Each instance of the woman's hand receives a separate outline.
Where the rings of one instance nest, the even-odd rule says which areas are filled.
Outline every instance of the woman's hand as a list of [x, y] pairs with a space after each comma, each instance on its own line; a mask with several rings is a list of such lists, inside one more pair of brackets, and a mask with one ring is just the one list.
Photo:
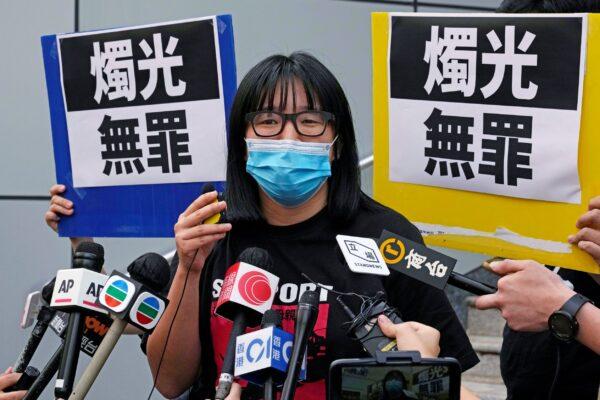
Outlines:
[[232, 227], [230, 223], [218, 224], [208, 224], [204, 225], [203, 221], [212, 216], [225, 210], [226, 206], [225, 201], [217, 202], [217, 191], [212, 191], [204, 194], [197, 198], [179, 217], [178, 221], [174, 227], [177, 251], [180, 265], [188, 268], [192, 262], [191, 269], [194, 271], [201, 271], [206, 259], [212, 250], [216, 242], [225, 237], [226, 232], [230, 231]]
[[6, 393], [3, 390], [13, 385], [18, 381], [22, 374], [12, 372], [12, 367], [10, 367], [2, 374], [0, 374], [0, 400], [20, 400], [26, 395], [27, 391], [24, 390]]
[[419, 351], [422, 357], [433, 358], [437, 357], [440, 351], [439, 343], [440, 337], [440, 332], [436, 329], [426, 325], [416, 322], [406, 322], [398, 324], [393, 324], [391, 320], [384, 315], [380, 315], [378, 319], [378, 323], [383, 333], [389, 338], [396, 339], [397, 343], [397, 347], [399, 351]]
[[[61, 184], [56, 184], [51, 187], [49, 192], [51, 196], [50, 204], [49, 208], [44, 217], [46, 223], [53, 231], [58, 232], [58, 223], [62, 216], [70, 216], [74, 214], [73, 202], [61, 196], [67, 188]], [[72, 237], [70, 238], [72, 249], [75, 250], [80, 243], [86, 241], [91, 242], [94, 238], [82, 237]]]

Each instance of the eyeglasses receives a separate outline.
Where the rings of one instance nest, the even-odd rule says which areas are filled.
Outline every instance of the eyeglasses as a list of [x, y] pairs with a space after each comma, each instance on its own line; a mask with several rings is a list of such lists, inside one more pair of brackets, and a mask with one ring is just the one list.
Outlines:
[[315, 137], [320, 136], [324, 133], [329, 121], [335, 121], [334, 114], [324, 111], [318, 111], [312, 110], [289, 114], [287, 114], [276, 111], [263, 110], [249, 113], [245, 117], [246, 121], [251, 124], [256, 135], [260, 137], [272, 137], [281, 133], [288, 119], [291, 120], [297, 133], [303, 136]]

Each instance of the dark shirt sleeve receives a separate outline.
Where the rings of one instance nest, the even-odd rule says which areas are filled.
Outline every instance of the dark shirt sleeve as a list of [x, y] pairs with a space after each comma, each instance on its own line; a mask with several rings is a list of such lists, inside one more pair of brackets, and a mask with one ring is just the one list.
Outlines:
[[[419, 322], [433, 327], [440, 331], [440, 357], [452, 357], [457, 359], [461, 365], [462, 371], [466, 371], [478, 363], [479, 359], [473, 349], [464, 329], [461, 324], [444, 291], [427, 285], [417, 280], [413, 279], [392, 270], [390, 277], [386, 278], [384, 283], [391, 304], [399, 310], [402, 320]], [[389, 230], [417, 243], [425, 244], [418, 229], [402, 216], [397, 217], [388, 222]]]
[[478, 358], [448, 299], [443, 291], [402, 275], [393, 271], [386, 281], [386, 288], [391, 304], [399, 310], [402, 320], [419, 322], [436, 328], [441, 333], [440, 344], [440, 357], [452, 357], [457, 359], [461, 365], [462, 372], [468, 370], [479, 362]]

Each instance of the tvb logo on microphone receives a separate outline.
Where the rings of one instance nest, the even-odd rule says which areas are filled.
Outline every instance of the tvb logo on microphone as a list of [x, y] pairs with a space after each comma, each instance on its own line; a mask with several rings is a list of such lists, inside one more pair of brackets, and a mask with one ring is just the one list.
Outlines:
[[[238, 336], [236, 339], [235, 366], [234, 373], [236, 377], [240, 377], [248, 381], [258, 385], [263, 385], [267, 375], [273, 375], [275, 382], [283, 382], [287, 373], [288, 365], [293, 345], [294, 335], [274, 327], [269, 327], [253, 332]], [[304, 380], [306, 377], [306, 357], [302, 366], [299, 379]]]
[[168, 300], [157, 294], [153, 290], [115, 270], [113, 271], [99, 297], [100, 303], [105, 309], [111, 312], [116, 318], [125, 320], [129, 323], [145, 331], [150, 331], [154, 329], [165, 310], [168, 303]]

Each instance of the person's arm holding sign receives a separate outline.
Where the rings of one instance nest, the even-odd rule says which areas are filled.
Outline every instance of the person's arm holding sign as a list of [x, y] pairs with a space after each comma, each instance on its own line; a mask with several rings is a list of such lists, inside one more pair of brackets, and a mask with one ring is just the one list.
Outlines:
[[[477, 308], [481, 309], [498, 308], [509, 326], [512, 330], [537, 332], [548, 329], [550, 316], [565, 305], [576, 293], [564, 284], [561, 278], [554, 273], [535, 261], [521, 260], [504, 260], [490, 263], [493, 271], [503, 276], [498, 282], [498, 289], [496, 293], [479, 297], [476, 301]], [[590, 302], [584, 302], [574, 315], [580, 328], [575, 333], [574, 338], [600, 355], [600, 337], [597, 333], [600, 326], [600, 310]]]
[[[199, 289], [200, 276], [206, 260], [216, 242], [225, 237], [226, 232], [231, 231], [231, 224], [203, 224], [204, 220], [226, 209], [225, 202], [216, 202], [217, 192], [208, 192], [197, 198], [180, 216], [174, 228], [179, 262], [168, 296], [172, 306], [167, 308], [156, 328], [148, 339], [147, 354], [153, 375], [157, 381], [156, 386], [162, 394], [169, 398], [178, 396], [193, 384], [200, 366], [199, 303], [200, 294]], [[156, 376], [161, 356], [163, 358], [159, 377]], [[163, 351], [170, 329], [171, 333], [163, 356]], [[181, 303], [176, 315], [177, 304], [181, 298]], [[181, 296], [185, 288], [185, 296]]]
[[[58, 232], [58, 223], [62, 216], [70, 216], [74, 214], [73, 203], [60, 195], [65, 192], [66, 188], [63, 184], [56, 184], [51, 187], [49, 192], [51, 196], [50, 205], [47, 212], [45, 213], [44, 218], [47, 225], [56, 232]], [[93, 241], [93, 238], [83, 237], [71, 237], [70, 239], [73, 252], [81, 242], [88, 241]]]
[[596, 196], [590, 200], [588, 207], [588, 212], [584, 213], [576, 222], [576, 226], [579, 230], [577, 233], [568, 237], [569, 243], [578, 246], [581, 250], [585, 251], [593, 257], [596, 262], [600, 265], [600, 196]]

